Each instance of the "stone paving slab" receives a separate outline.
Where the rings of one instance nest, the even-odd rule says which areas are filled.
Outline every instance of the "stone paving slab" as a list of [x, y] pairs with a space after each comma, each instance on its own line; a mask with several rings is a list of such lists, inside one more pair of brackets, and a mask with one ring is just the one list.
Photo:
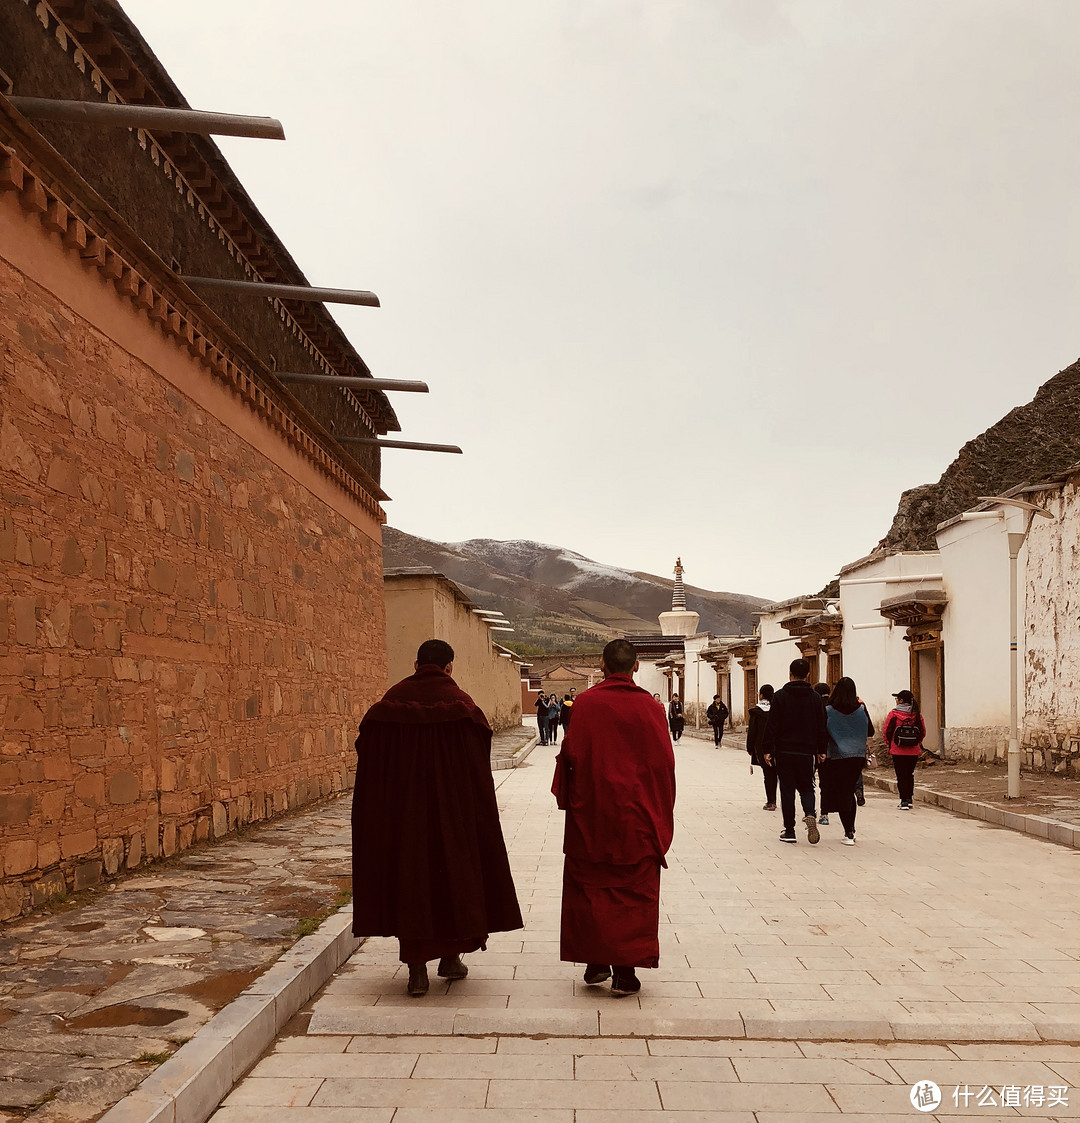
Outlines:
[[[353, 1119], [585, 1119], [704, 1118], [912, 1117], [908, 1061], [1030, 1066], [1029, 1086], [1049, 1068], [1063, 1085], [1079, 1063], [1080, 938], [1073, 894], [1075, 854], [1052, 843], [926, 809], [900, 814], [887, 795], [871, 792], [860, 816], [857, 847], [841, 847], [828, 826], [817, 847], [779, 845], [777, 816], [760, 811], [759, 778], [746, 775], [743, 749], [684, 740], [677, 750], [680, 792], [676, 840], [663, 883], [660, 970], [643, 973], [643, 994], [622, 999], [580, 984], [580, 969], [557, 961], [562, 822], [548, 791], [554, 751], [539, 748], [518, 768], [497, 773], [499, 803], [527, 923], [525, 931], [493, 935], [488, 952], [471, 956], [469, 979], [435, 985], [427, 999], [407, 1001], [394, 941], [369, 940], [285, 1030], [252, 1076], [221, 1092], [245, 1065], [234, 1058], [198, 1093], [165, 1107], [146, 1085], [118, 1106], [116, 1119], [199, 1123], [223, 1095], [222, 1122], [283, 1117], [285, 1121]], [[258, 984], [229, 1013], [241, 1035], [260, 1009]], [[1000, 1117], [1071, 1118], [1077, 1113], [1059, 1104], [1053, 1111], [1003, 1109]], [[46, 938], [22, 957], [23, 966], [61, 955]], [[819, 1064], [815, 1080], [777, 1067], [786, 1058]], [[75, 970], [90, 970], [98, 960], [68, 957]], [[958, 1110], [946, 1102], [931, 1118], [954, 1118]], [[765, 1066], [738, 1068], [737, 1058], [763, 1061]]]

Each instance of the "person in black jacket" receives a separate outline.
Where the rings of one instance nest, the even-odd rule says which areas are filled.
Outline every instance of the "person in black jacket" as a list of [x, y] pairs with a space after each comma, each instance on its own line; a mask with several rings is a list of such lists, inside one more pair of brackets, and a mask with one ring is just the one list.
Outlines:
[[751, 771], [754, 764], [762, 768], [766, 798], [766, 803], [762, 809], [769, 811], [776, 811], [777, 772], [771, 764], [766, 764], [762, 756], [762, 747], [765, 729], [770, 711], [775, 689], [769, 684], [764, 684], [759, 691], [759, 701], [749, 712], [749, 717], [746, 744], [751, 760]]
[[763, 739], [763, 760], [777, 768], [784, 828], [780, 841], [795, 843], [795, 792], [800, 796], [809, 843], [815, 844], [819, 841], [814, 786], [814, 765], [826, 759], [828, 739], [824, 701], [808, 682], [810, 667], [807, 660], [800, 658], [789, 664], [790, 681], [774, 695]]
[[722, 700], [721, 695], [716, 694], [711, 705], [706, 710], [706, 717], [713, 730], [715, 747], [720, 747], [725, 723], [728, 717], [729, 711], [727, 706]]
[[668, 723], [673, 742], [677, 743], [683, 734], [685, 723], [683, 704], [680, 699], [678, 694], [674, 694], [668, 706]]

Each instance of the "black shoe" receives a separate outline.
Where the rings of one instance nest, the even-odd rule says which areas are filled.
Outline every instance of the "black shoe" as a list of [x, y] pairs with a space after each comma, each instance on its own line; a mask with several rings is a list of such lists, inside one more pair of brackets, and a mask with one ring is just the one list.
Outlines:
[[609, 965], [593, 964], [587, 964], [583, 978], [586, 985], [600, 985], [611, 977], [611, 969]]
[[785, 829], [779, 837], [780, 841], [788, 843], [796, 843], [797, 840], [794, 829], [789, 830]]
[[429, 990], [429, 981], [426, 964], [409, 964], [409, 980], [407, 986], [407, 993], [412, 997], [423, 997]]
[[460, 955], [454, 955], [441, 958], [438, 966], [437, 973], [439, 977], [455, 980], [464, 979], [468, 974], [468, 968], [462, 961]]
[[864, 806], [866, 802], [865, 795], [861, 793], [856, 793], [856, 801], [858, 806]]
[[611, 988], [611, 993], [616, 996], [625, 996], [636, 993], [642, 988], [633, 968], [623, 967], [615, 967]]

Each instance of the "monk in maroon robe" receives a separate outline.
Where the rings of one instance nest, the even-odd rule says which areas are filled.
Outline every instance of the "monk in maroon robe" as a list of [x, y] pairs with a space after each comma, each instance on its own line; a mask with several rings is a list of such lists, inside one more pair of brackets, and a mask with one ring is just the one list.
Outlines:
[[420, 646], [413, 675], [395, 685], [364, 716], [356, 743], [358, 758], [352, 817], [353, 843], [353, 934], [399, 937], [400, 959], [410, 967], [408, 993], [418, 998], [428, 991], [427, 961], [438, 958], [438, 976], [457, 980], [469, 973], [460, 954], [485, 948], [489, 933], [523, 928], [500, 822], [490, 764], [491, 730], [483, 713], [451, 677], [454, 650], [441, 640], [430, 640]]
[[579, 695], [557, 764], [553, 791], [565, 816], [561, 944], [561, 960], [586, 964], [584, 979], [590, 986], [612, 978], [612, 993], [619, 996], [637, 992], [641, 987], [634, 968], [659, 966], [658, 934], [660, 871], [672, 839], [675, 792], [675, 761], [664, 713], [649, 693], [634, 684], [631, 676], [638, 668], [636, 649], [626, 640], [614, 640], [605, 647], [601, 662], [604, 681]]

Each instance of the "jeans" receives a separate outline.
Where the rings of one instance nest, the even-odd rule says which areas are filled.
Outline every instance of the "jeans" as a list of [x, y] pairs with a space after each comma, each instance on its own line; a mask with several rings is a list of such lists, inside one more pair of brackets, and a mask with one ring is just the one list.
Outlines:
[[779, 753], [776, 757], [776, 770], [779, 782], [784, 829], [793, 832], [795, 825], [795, 795], [798, 790], [804, 815], [816, 815], [814, 780], [814, 765], [815, 759], [812, 754], [790, 753]]
[[906, 755], [892, 754], [891, 758], [898, 785], [898, 794], [901, 802], [909, 803], [913, 802], [914, 780], [914, 771], [919, 759], [919, 755]]
[[538, 715], [537, 722], [540, 741], [540, 745], [547, 745], [548, 741], [548, 723], [545, 715]]
[[723, 724], [718, 724], [713, 726], [714, 742], [714, 746], [718, 747], [721, 745], [723, 733]]
[[548, 741], [553, 745], [558, 743], [559, 722], [558, 718], [548, 718]]

